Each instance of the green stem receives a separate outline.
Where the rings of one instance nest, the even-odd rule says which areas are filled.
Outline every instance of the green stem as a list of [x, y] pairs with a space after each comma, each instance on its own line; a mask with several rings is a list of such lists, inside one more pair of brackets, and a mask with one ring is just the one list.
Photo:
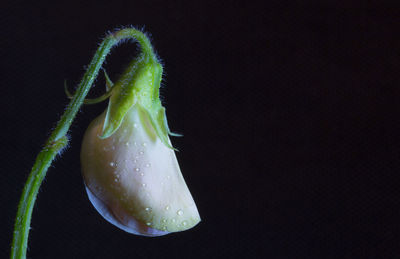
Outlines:
[[112, 47], [122, 40], [127, 39], [135, 39], [140, 43], [143, 53], [153, 53], [151, 45], [147, 37], [141, 32], [133, 28], [127, 28], [108, 35], [103, 41], [97, 50], [87, 70], [84, 75], [74, 96], [49, 138], [46, 142], [44, 147], [38, 155], [31, 172], [24, 187], [22, 195], [18, 206], [18, 210], [15, 222], [11, 254], [11, 259], [22, 259], [26, 258], [26, 252], [32, 212], [39, 188], [46, 174], [48, 168], [56, 156], [63, 148], [67, 146], [68, 142], [66, 135], [75, 116], [83, 103], [85, 98], [105, 59]]

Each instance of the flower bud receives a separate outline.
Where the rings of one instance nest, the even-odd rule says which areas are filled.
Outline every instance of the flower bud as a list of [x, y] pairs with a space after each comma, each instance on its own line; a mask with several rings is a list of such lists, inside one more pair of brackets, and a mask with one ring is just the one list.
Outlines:
[[[200, 217], [194, 201], [181, 173], [177, 160], [168, 135], [172, 135], [168, 127], [164, 109], [159, 98], [159, 90], [162, 74], [162, 67], [153, 53], [151, 46], [147, 46], [144, 53], [131, 63], [125, 72], [112, 88], [107, 110], [90, 124], [83, 139], [81, 154], [82, 171], [88, 197], [98, 212], [108, 221], [118, 227], [130, 233], [147, 236], [158, 236], [191, 228], [200, 222]], [[140, 44], [147, 44], [146, 40]]]
[[145, 113], [136, 105], [128, 111], [121, 125], [113, 135], [105, 139], [98, 138], [102, 133], [105, 116], [105, 112], [92, 122], [86, 132], [83, 141], [81, 154], [82, 170], [88, 196], [93, 205], [104, 218], [116, 226], [130, 233], [147, 236], [157, 236], [188, 229], [196, 225], [201, 220], [193, 199], [181, 173], [174, 151], [163, 144], [156, 134]]

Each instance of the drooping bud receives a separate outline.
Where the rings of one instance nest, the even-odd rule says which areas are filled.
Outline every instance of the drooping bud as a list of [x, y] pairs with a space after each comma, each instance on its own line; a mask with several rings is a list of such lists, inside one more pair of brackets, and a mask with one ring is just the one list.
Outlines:
[[[157, 236], [188, 229], [194, 226], [201, 220], [193, 199], [182, 175], [173, 149], [168, 134], [170, 134], [165, 114], [165, 109], [161, 104], [159, 97], [159, 90], [162, 74], [162, 67], [152, 52], [142, 54], [139, 58], [133, 61], [125, 72], [113, 87], [107, 110], [91, 123], [84, 136], [81, 153], [82, 170], [88, 196], [94, 206], [103, 217], [111, 223], [130, 233], [148, 236]], [[141, 45], [149, 43], [142, 40]], [[148, 46], [142, 49], [152, 49]]]

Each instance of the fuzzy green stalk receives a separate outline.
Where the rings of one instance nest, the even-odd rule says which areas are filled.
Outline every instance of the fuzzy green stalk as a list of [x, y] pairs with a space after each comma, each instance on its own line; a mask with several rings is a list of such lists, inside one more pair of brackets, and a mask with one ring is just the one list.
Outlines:
[[84, 101], [86, 96], [96, 77], [106, 57], [109, 53], [112, 47], [117, 45], [121, 41], [125, 39], [135, 39], [140, 45], [143, 53], [153, 53], [149, 39], [140, 31], [133, 28], [126, 28], [107, 35], [98, 48], [81, 81], [77, 90], [64, 113], [58, 122], [37, 158], [25, 184], [19, 204], [14, 228], [12, 245], [10, 258], [15, 259], [26, 259], [26, 253], [32, 213], [37, 194], [41, 184], [46, 175], [47, 171], [53, 160], [68, 143], [68, 139], [66, 135], [70, 127], [73, 120]]

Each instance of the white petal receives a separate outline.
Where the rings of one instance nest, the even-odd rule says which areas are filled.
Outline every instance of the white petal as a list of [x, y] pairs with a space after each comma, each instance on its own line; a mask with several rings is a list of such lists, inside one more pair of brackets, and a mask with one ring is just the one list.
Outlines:
[[154, 236], [188, 229], [196, 225], [200, 220], [197, 208], [180, 171], [174, 151], [166, 147], [155, 134], [145, 116], [134, 106], [126, 115], [119, 129], [110, 137], [103, 140], [99, 138], [104, 120], [104, 114], [98, 117], [89, 127], [83, 140], [81, 156], [83, 176], [87, 187], [90, 200], [102, 216], [113, 224], [130, 233]]
[[88, 197], [91, 202], [96, 209], [107, 221], [121, 229], [129, 233], [146, 236], [160, 236], [165, 235], [171, 233], [169, 232], [162, 231], [146, 226], [145, 224], [141, 223], [134, 219], [135, 218], [130, 217], [123, 222], [122, 222], [117, 218], [115, 217], [113, 212], [108, 208], [106, 204], [94, 195], [87, 186], [85, 186]]

